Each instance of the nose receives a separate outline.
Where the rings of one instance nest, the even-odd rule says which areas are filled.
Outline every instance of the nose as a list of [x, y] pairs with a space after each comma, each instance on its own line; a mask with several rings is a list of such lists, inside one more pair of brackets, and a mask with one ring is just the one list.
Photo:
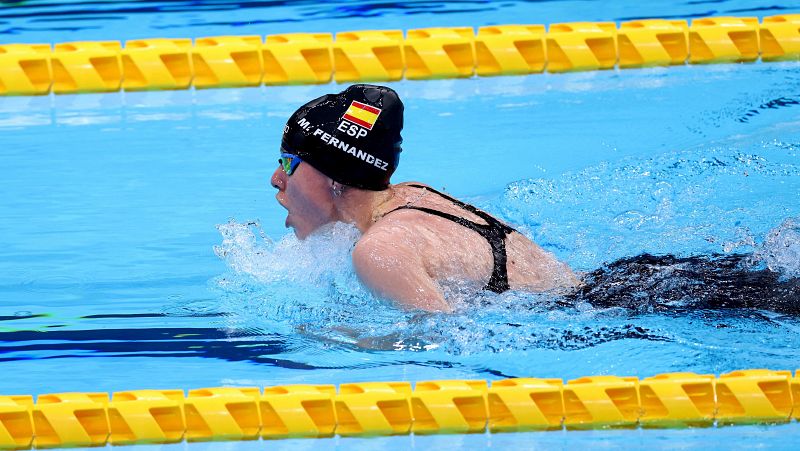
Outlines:
[[271, 185], [280, 191], [284, 190], [286, 185], [286, 175], [280, 166], [272, 173], [271, 179]]

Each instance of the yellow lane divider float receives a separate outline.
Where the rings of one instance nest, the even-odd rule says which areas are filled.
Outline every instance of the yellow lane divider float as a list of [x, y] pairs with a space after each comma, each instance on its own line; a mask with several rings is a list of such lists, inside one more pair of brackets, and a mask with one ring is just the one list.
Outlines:
[[669, 373], [646, 378], [607, 376], [584, 377], [564, 382], [560, 379], [518, 378], [491, 382], [480, 380], [448, 380], [417, 382], [414, 388], [407, 382], [371, 382], [334, 385], [297, 385], [256, 388], [219, 387], [190, 390], [186, 396], [182, 390], [141, 390], [106, 393], [64, 393], [39, 395], [35, 405], [30, 395], [0, 396], [0, 449], [52, 448], [206, 441], [331, 437], [335, 434], [342, 436], [373, 436], [419, 434], [502, 432], [616, 428], [652, 428], [695, 427], [736, 424], [778, 424], [800, 418], [800, 372], [759, 369], [736, 371], [719, 376], [684, 373]]
[[401, 30], [354, 31], [336, 33], [296, 33], [265, 36], [225, 36], [190, 39], [143, 39], [125, 41], [77, 42], [50, 44], [0, 44], [0, 95], [33, 95], [95, 92], [207, 88], [328, 83], [332, 82], [385, 81], [452, 78], [592, 70], [694, 64], [767, 61], [800, 61], [800, 13], [767, 17], [712, 17], [695, 19], [691, 21], [654, 19], [623, 22], [618, 26], [613, 22], [579, 22], [551, 24], [546, 32], [544, 25], [504, 25], [480, 27], [476, 32], [470, 27], [411, 29], [404, 36]]

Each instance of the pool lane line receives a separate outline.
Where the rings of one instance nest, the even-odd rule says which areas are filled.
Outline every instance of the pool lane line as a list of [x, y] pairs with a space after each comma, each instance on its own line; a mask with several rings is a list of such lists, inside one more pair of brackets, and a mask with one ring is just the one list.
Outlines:
[[740, 424], [783, 424], [800, 417], [800, 371], [794, 375], [784, 370], [754, 369], [735, 371], [717, 376], [684, 372], [662, 374], [642, 379], [607, 375], [583, 377], [565, 382], [555, 378], [523, 378], [496, 380], [442, 380], [417, 382], [413, 388], [410, 382], [370, 382], [331, 384], [284, 385], [264, 387], [217, 387], [188, 390], [137, 390], [109, 393], [63, 393], [39, 395], [35, 404], [31, 395], [0, 396], [0, 436], [0, 448], [67, 447], [222, 440], [247, 440], [309, 437], [405, 435], [565, 430], [706, 427]]
[[688, 20], [652, 19], [617, 22], [574, 22], [549, 24], [481, 26], [476, 30], [472, 27], [439, 27], [403, 30], [364, 30], [333, 33], [294, 33], [267, 35], [137, 39], [125, 41], [83, 41], [48, 44], [0, 44], [0, 95], [35, 95], [95, 92], [137, 91], [312, 84], [442, 79], [635, 68], [692, 64], [743, 63], [762, 61], [800, 61], [800, 14], [782, 14], [765, 17], [705, 17]]

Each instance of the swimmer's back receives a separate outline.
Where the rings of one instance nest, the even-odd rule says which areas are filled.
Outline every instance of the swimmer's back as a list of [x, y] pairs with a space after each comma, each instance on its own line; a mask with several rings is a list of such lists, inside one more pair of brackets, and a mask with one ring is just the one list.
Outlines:
[[[475, 289], [485, 287], [495, 271], [496, 258], [487, 239], [479, 233], [452, 220], [410, 207], [419, 207], [458, 217], [477, 224], [488, 225], [486, 220], [426, 186], [416, 183], [404, 183], [392, 186], [396, 194], [381, 210], [386, 213], [368, 230], [364, 237], [368, 239], [371, 233], [391, 235], [396, 240], [395, 245], [410, 248], [424, 266], [428, 274], [441, 285], [461, 283]], [[518, 232], [508, 229], [505, 239], [506, 270], [509, 289], [541, 292], [566, 290], [577, 285], [579, 281], [568, 266]]]

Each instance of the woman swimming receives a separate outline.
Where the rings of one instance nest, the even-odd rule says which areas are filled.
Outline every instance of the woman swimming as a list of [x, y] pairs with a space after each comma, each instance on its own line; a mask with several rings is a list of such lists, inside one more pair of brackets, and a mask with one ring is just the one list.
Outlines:
[[[413, 182], [390, 184], [390, 179], [398, 165], [402, 142], [403, 104], [391, 88], [369, 85], [353, 85], [341, 93], [322, 96], [300, 107], [289, 119], [283, 131], [278, 169], [272, 174], [271, 183], [278, 191], [276, 199], [288, 211], [286, 222], [301, 240], [328, 223], [340, 221], [354, 224], [362, 234], [351, 254], [357, 277], [377, 295], [405, 308], [448, 312], [453, 309], [446, 294], [457, 290], [502, 292], [513, 290], [554, 293], [567, 302], [585, 301], [600, 307], [617, 306], [635, 310], [672, 308], [690, 299], [699, 308], [759, 307], [782, 311], [798, 311], [798, 280], [782, 280], [770, 270], [751, 270], [743, 256], [674, 257], [645, 255], [622, 259], [579, 278], [565, 263], [504, 223], [485, 212], [426, 185]], [[443, 163], [448, 155], [442, 152]]]

